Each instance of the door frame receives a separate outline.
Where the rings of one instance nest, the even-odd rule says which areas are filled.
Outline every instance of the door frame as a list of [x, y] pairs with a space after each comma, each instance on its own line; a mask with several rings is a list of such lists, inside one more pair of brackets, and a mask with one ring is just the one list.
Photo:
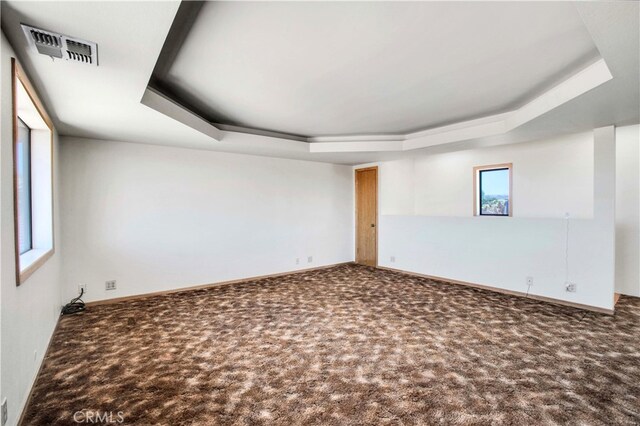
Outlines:
[[376, 218], [375, 227], [375, 267], [378, 268], [378, 252], [379, 222], [378, 201], [379, 193], [378, 195], [379, 185], [378, 187], [379, 175], [378, 166], [371, 166], [367, 167], [354, 169], [354, 187], [355, 221], [354, 233], [355, 240], [354, 255], [355, 263], [358, 263], [358, 173], [361, 172], [374, 170], [376, 175], [375, 186], [375, 220]]

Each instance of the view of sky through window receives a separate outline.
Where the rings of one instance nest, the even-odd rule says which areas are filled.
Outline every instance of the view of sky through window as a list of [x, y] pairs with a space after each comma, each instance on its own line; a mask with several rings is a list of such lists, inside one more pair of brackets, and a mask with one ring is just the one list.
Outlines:
[[480, 215], [509, 215], [509, 169], [503, 167], [502, 169], [482, 170], [479, 172], [480, 182]]

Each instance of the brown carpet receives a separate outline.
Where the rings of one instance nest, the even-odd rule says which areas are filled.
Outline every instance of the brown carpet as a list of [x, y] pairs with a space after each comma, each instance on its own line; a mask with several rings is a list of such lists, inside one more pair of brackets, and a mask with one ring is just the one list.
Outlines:
[[353, 265], [345, 265], [323, 270], [95, 307], [82, 315], [62, 318], [23, 421], [31, 425], [74, 424], [74, 412], [111, 414], [110, 421], [117, 422], [121, 413], [125, 424], [206, 425], [300, 424], [345, 425], [369, 424], [520, 425], [561, 424], [640, 424], [640, 298], [622, 297], [614, 317]]

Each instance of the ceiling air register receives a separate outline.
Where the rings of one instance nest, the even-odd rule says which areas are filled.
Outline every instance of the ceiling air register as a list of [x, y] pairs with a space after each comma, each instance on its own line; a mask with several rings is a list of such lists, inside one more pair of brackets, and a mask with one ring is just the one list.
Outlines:
[[58, 58], [98, 66], [97, 44], [89, 41], [67, 36], [33, 27], [25, 24], [20, 24], [31, 48], [34, 52], [54, 58]]

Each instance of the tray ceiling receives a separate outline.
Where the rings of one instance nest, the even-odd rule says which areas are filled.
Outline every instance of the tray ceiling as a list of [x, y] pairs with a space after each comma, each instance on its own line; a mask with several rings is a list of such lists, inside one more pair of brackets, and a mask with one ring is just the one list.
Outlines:
[[514, 110], [598, 58], [598, 52], [574, 5], [569, 2], [264, 2], [210, 2], [202, 5], [173, 54], [160, 60], [166, 62], [154, 77], [156, 87], [210, 122], [259, 129], [305, 137], [359, 135], [403, 134]]
[[[318, 2], [275, 3], [150, 1], [30, 2], [7, 0], [1, 2], [2, 31], [17, 55], [51, 112], [57, 130], [61, 136], [113, 140], [345, 164], [354, 164], [525, 141], [591, 130], [600, 126], [633, 124], [640, 122], [640, 4], [636, 2], [372, 2], [350, 3]], [[20, 22], [99, 42], [100, 67], [88, 67], [31, 53], [21, 29]], [[191, 54], [193, 81], [182, 81], [178, 65]], [[201, 30], [204, 34], [201, 46], [193, 40]], [[228, 102], [214, 96], [217, 92], [228, 97]], [[201, 87], [189, 88], [197, 77]]]

